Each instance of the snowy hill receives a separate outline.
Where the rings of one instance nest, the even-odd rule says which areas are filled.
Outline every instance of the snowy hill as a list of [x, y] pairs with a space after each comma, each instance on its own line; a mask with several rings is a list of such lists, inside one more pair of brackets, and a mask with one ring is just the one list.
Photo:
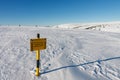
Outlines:
[[[120, 33], [114, 33], [102, 31], [98, 31], [89, 29], [90, 30], [84, 29], [66, 29], [56, 28], [26, 27], [0, 27], [0, 80], [120, 80]], [[31, 71], [32, 70], [37, 67], [36, 66], [36, 58], [35, 52], [31, 52], [30, 49], [30, 39], [32, 38], [36, 38], [36, 33], [40, 33], [42, 37], [47, 38], [47, 49], [42, 51], [41, 52], [41, 77], [37, 77], [32, 74]], [[111, 26], [113, 28], [105, 29], [109, 31], [109, 29], [114, 30], [115, 28]], [[84, 26], [87, 28], [89, 27]]]
[[86, 29], [97, 30], [102, 31], [115, 32], [120, 32], [120, 22], [105, 22], [101, 23], [86, 23], [82, 24], [84, 23], [80, 24], [63, 24], [54, 26], [54, 28], [58, 28], [67, 29]]

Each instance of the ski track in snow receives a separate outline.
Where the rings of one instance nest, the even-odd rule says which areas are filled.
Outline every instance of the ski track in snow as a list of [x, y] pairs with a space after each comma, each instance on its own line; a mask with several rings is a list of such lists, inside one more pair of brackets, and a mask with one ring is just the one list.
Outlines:
[[[0, 76], [0, 80], [120, 80], [120, 37], [120, 33], [116, 33], [104, 32], [88, 30], [68, 29], [58, 29], [50, 28], [30, 27], [0, 27]], [[30, 39], [32, 38], [36, 38], [36, 33], [40, 33], [42, 37], [47, 38], [47, 48], [48, 49], [41, 51], [41, 76], [37, 77], [30, 73], [31, 70], [35, 69], [36, 65], [36, 55], [34, 51], [32, 53], [30, 50]]]

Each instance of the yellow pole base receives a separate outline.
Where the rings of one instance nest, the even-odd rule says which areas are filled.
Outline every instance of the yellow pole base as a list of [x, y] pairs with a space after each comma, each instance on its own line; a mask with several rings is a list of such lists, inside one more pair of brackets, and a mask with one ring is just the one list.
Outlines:
[[36, 70], [35, 75], [38, 76], [40, 75], [39, 70], [39, 68], [36, 68]]

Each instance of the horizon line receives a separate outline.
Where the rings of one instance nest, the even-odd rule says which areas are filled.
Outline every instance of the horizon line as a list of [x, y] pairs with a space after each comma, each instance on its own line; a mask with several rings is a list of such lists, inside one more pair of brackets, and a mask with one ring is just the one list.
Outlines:
[[113, 24], [120, 23], [120, 21], [107, 21], [101, 22], [103, 21], [99, 22], [87, 22], [75, 23], [63, 23], [59, 24], [47, 25], [34, 24], [4, 24], [0, 23], [0, 26], [34, 26], [39, 27], [42, 26], [40, 27], [45, 26], [52, 26], [59, 25], [72, 24]]

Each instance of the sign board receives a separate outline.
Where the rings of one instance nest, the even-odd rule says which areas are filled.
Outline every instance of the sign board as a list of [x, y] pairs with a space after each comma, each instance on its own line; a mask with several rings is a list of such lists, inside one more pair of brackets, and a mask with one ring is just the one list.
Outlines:
[[31, 51], [37, 50], [41, 50], [46, 49], [46, 38], [40, 38], [36, 39], [30, 39], [30, 46], [31, 50], [30, 48]]

